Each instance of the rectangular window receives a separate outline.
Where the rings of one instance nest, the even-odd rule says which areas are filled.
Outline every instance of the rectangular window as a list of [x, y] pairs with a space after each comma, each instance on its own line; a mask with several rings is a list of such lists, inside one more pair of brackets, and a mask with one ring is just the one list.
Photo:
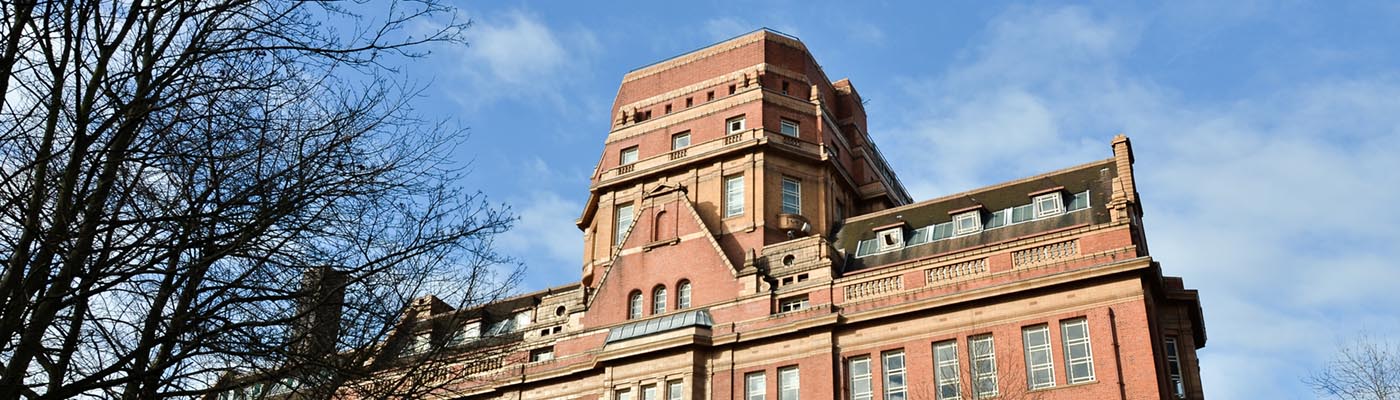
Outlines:
[[632, 400], [633, 398], [630, 389], [617, 389], [615, 392], [615, 399], [620, 400]]
[[1035, 216], [1033, 203], [1015, 207], [1011, 210], [1011, 219], [1010, 223], [1013, 224], [1020, 223], [1032, 220]]
[[672, 105], [670, 104], [666, 104], [664, 109], [664, 113], [667, 114], [671, 113], [672, 111]]
[[859, 241], [856, 256], [859, 257], [864, 257], [878, 252], [878, 238], [874, 239], [871, 239]]
[[785, 81], [782, 81], [781, 86], [781, 93], [785, 95], [789, 94], [789, 82]]
[[535, 349], [530, 352], [530, 362], [539, 362], [552, 360], [554, 355], [553, 348], [552, 346], [543, 348]]
[[713, 101], [715, 97], [715, 95], [714, 91], [708, 91], [707, 94], [707, 101]]
[[1087, 208], [1089, 207], [1089, 191], [1086, 191], [1074, 194], [1067, 208], [1067, 211], [1074, 211]]
[[1027, 382], [1031, 390], [1056, 386], [1055, 385], [1053, 357], [1047, 324], [1023, 328], [1023, 341], [1027, 370]]
[[933, 225], [932, 234], [929, 241], [935, 241], [949, 238], [954, 235], [954, 229], [952, 221]]
[[633, 206], [631, 202], [618, 206], [615, 210], [615, 232], [614, 245], [621, 245], [628, 228], [631, 226], [633, 218]]
[[1004, 209], [992, 213], [984, 227], [984, 229], [990, 229], [1000, 227], [1006, 225], [1009, 220], [1010, 213], [1011, 213], [1010, 209]]
[[1058, 192], [1035, 196], [1033, 203], [1035, 208], [1035, 215], [1037, 218], [1050, 216], [1060, 214], [1063, 210], [1062, 195]]
[[779, 377], [779, 400], [799, 400], [800, 392], [800, 376], [798, 366], [792, 366], [778, 369]]
[[1176, 397], [1181, 398], [1185, 398], [1186, 394], [1183, 377], [1182, 377], [1180, 360], [1176, 337], [1172, 336], [1165, 337], [1166, 356], [1169, 372], [1169, 378], [1171, 382], [1172, 390]]
[[902, 350], [896, 350], [883, 353], [884, 388], [884, 400], [906, 400], [907, 396], [906, 389], [904, 354]]
[[685, 106], [688, 108], [692, 106], [693, 104], [693, 98], [691, 97], [687, 97], [685, 102]]
[[795, 137], [799, 137], [799, 126], [797, 122], [789, 120], [783, 119], [780, 122], [780, 132], [785, 135]]
[[668, 400], [682, 400], [684, 397], [683, 386], [683, 382], [680, 380], [672, 380], [667, 382], [667, 396]]
[[1071, 384], [1093, 381], [1095, 378], [1090, 340], [1088, 329], [1087, 320], [1083, 318], [1079, 318], [1061, 322], [1063, 346], [1066, 361], [1067, 381]]
[[736, 85], [729, 85], [728, 90], [728, 92], [731, 96], [732, 95], [736, 93]]
[[746, 400], [766, 400], [766, 379], [763, 372], [753, 372], [745, 375], [745, 384]]
[[934, 344], [934, 360], [935, 370], [936, 400], [961, 400], [960, 375], [957, 354], [956, 341], [950, 340]]
[[731, 217], [743, 214], [744, 210], [744, 177], [740, 175], [724, 178], [725, 202], [725, 217]]
[[745, 129], [745, 121], [744, 117], [736, 117], [730, 119], [726, 121], [727, 131], [728, 134], [733, 134], [741, 132]]
[[638, 146], [632, 146], [622, 150], [620, 156], [620, 165], [626, 165], [634, 163], [638, 160]]
[[905, 242], [905, 246], [913, 246], [929, 242], [933, 231], [933, 226], [926, 226], [926, 227], [914, 230], [912, 234]]
[[648, 385], [641, 388], [641, 400], [658, 400], [658, 389], [656, 385]]
[[782, 212], [788, 214], [801, 214], [801, 181], [792, 178], [782, 177]]
[[779, 312], [783, 313], [802, 310], [807, 308], [808, 304], [808, 297], [805, 295], [780, 300], [779, 305]]
[[977, 231], [981, 230], [981, 215], [980, 211], [973, 211], [969, 212], [961, 213], [954, 217], [955, 235], [963, 235], [977, 232]]
[[903, 228], [893, 228], [878, 232], [877, 239], [878, 251], [883, 252], [895, 250], [903, 247], [904, 245]]
[[871, 400], [873, 396], [872, 392], [870, 359], [868, 356], [849, 359], [847, 363], [847, 370], [849, 378], [848, 388], [850, 400]]
[[969, 349], [971, 361], [971, 373], [974, 398], [988, 398], [998, 395], [998, 379], [993, 337], [991, 334], [970, 337], [969, 342]]
[[691, 144], [691, 140], [690, 133], [687, 131], [685, 132], [678, 133], [672, 136], [671, 147], [672, 151], [687, 147]]

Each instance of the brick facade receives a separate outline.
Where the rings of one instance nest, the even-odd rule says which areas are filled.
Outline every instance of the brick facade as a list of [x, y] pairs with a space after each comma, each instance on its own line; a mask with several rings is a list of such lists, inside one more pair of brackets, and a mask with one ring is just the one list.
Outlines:
[[[956, 345], [958, 396], [975, 399], [971, 339], [991, 336], [999, 399], [1178, 399], [1165, 350], [1165, 337], [1176, 341], [1183, 398], [1202, 399], [1195, 355], [1206, 339], [1195, 291], [1185, 289], [1179, 278], [1164, 277], [1145, 247], [1128, 138], [1114, 138], [1109, 159], [914, 204], [869, 138], [859, 95], [847, 79], [832, 84], [802, 43], [779, 33], [761, 30], [627, 73], [612, 108], [613, 122], [591, 182], [589, 201], [576, 223], [586, 237], [580, 282], [522, 296], [491, 312], [444, 310], [423, 315], [423, 323], [449, 319], [480, 327], [500, 318], [524, 315], [506, 362], [450, 384], [455, 397], [486, 399], [640, 399], [645, 388], [655, 385], [658, 399], [666, 399], [674, 382], [682, 399], [744, 399], [748, 389], [781, 400], [784, 368], [796, 367], [801, 399], [851, 398], [852, 360], [869, 360], [871, 398], [886, 398], [886, 355], [903, 354], [906, 399], [939, 399], [934, 345]], [[1046, 325], [1054, 386], [1030, 391], [1024, 328]], [[1082, 319], [1086, 324], [1092, 378], [1071, 385], [1070, 350], [1063, 331]], [[971, 215], [979, 229], [954, 235], [939, 233], [956, 215]], [[783, 213], [786, 178], [788, 196], [796, 194], [798, 213]], [[726, 193], [725, 181], [742, 176], [742, 193]], [[665, 288], [663, 312], [654, 313], [656, 288]], [[762, 373], [763, 388], [747, 388], [746, 376]], [[702, 323], [666, 325], [703, 311]], [[689, 146], [672, 149], [672, 138], [688, 132]], [[623, 150], [636, 147], [636, 162], [622, 163]], [[726, 217], [726, 206], [742, 201], [741, 212]], [[628, 318], [639, 293], [640, 318]], [[683, 283], [689, 283], [688, 304], [680, 302]], [[735, 130], [726, 123], [742, 116], [745, 125]], [[784, 123], [797, 126], [796, 136], [785, 134]], [[454, 322], [438, 330], [467, 329]]]

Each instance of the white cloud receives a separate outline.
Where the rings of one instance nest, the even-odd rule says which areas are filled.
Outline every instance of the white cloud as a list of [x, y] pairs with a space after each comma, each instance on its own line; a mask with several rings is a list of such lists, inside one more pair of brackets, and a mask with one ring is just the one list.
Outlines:
[[520, 218], [512, 229], [499, 237], [497, 243], [509, 254], [522, 260], [528, 269], [526, 288], [541, 288], [578, 279], [580, 273], [583, 245], [581, 232], [573, 223], [581, 213], [584, 204], [568, 200], [556, 193], [544, 188], [559, 187], [559, 181], [579, 178], [557, 173], [543, 160], [536, 158], [523, 166], [513, 178], [530, 183], [524, 196], [509, 199], [509, 203], [516, 205], [514, 210]]
[[535, 15], [517, 10], [498, 15], [490, 15], [476, 18], [473, 25], [467, 32], [469, 44], [466, 48], [456, 49], [457, 70], [466, 80], [466, 87], [449, 95], [460, 103], [473, 108], [501, 99], [528, 100], [545, 100], [561, 108], [571, 108], [562, 98], [560, 87], [572, 84], [578, 73], [585, 70], [601, 47], [592, 31], [584, 28], [577, 28], [561, 31], [546, 24]]
[[1122, 61], [1138, 47], [1139, 23], [1097, 16], [1078, 8], [1017, 8], [998, 17], [972, 47], [938, 77], [909, 77], [907, 98], [919, 99], [885, 115], [903, 116], [889, 126], [872, 128], [880, 141], [916, 198], [927, 198], [1111, 156], [1107, 140], [1121, 131], [1133, 137], [1150, 248], [1169, 274], [1184, 276], [1188, 286], [1201, 289], [1210, 341], [1202, 356], [1208, 396], [1225, 398], [1293, 398], [1306, 391], [1297, 377], [1323, 362], [1334, 340], [1366, 326], [1400, 327], [1400, 300], [1391, 293], [1400, 278], [1400, 202], [1400, 156], [1400, 76], [1363, 76], [1302, 81], [1225, 101], [1189, 102], [1184, 94], [1124, 69]]

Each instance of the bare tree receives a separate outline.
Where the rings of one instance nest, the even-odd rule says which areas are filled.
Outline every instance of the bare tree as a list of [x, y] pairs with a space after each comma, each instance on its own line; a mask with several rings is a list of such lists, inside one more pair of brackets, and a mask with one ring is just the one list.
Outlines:
[[1388, 339], [1374, 337], [1368, 334], [1361, 334], [1349, 342], [1339, 346], [1333, 359], [1309, 376], [1303, 379], [1318, 395], [1351, 400], [1386, 400], [1400, 398], [1400, 344]]
[[[417, 118], [409, 105], [416, 89], [398, 83], [394, 62], [425, 55], [423, 45], [460, 43], [469, 22], [455, 19], [454, 10], [433, 0], [382, 2], [231, 0], [149, 2], [141, 0], [15, 0], [0, 6], [0, 221], [0, 398], [187, 398], [208, 395], [220, 377], [315, 378], [324, 397], [383, 367], [410, 302], [430, 288], [465, 306], [490, 301], [508, 290], [515, 273], [492, 248], [491, 239], [513, 221], [506, 210], [454, 185], [461, 171], [446, 161], [464, 131]], [[397, 384], [371, 396], [412, 395], [412, 388]]]

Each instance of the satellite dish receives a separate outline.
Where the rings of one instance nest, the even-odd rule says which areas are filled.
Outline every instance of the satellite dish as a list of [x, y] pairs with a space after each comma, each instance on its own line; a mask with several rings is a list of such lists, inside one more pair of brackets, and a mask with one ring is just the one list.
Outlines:
[[810, 224], [804, 221], [800, 229], [804, 234], [810, 232]]

